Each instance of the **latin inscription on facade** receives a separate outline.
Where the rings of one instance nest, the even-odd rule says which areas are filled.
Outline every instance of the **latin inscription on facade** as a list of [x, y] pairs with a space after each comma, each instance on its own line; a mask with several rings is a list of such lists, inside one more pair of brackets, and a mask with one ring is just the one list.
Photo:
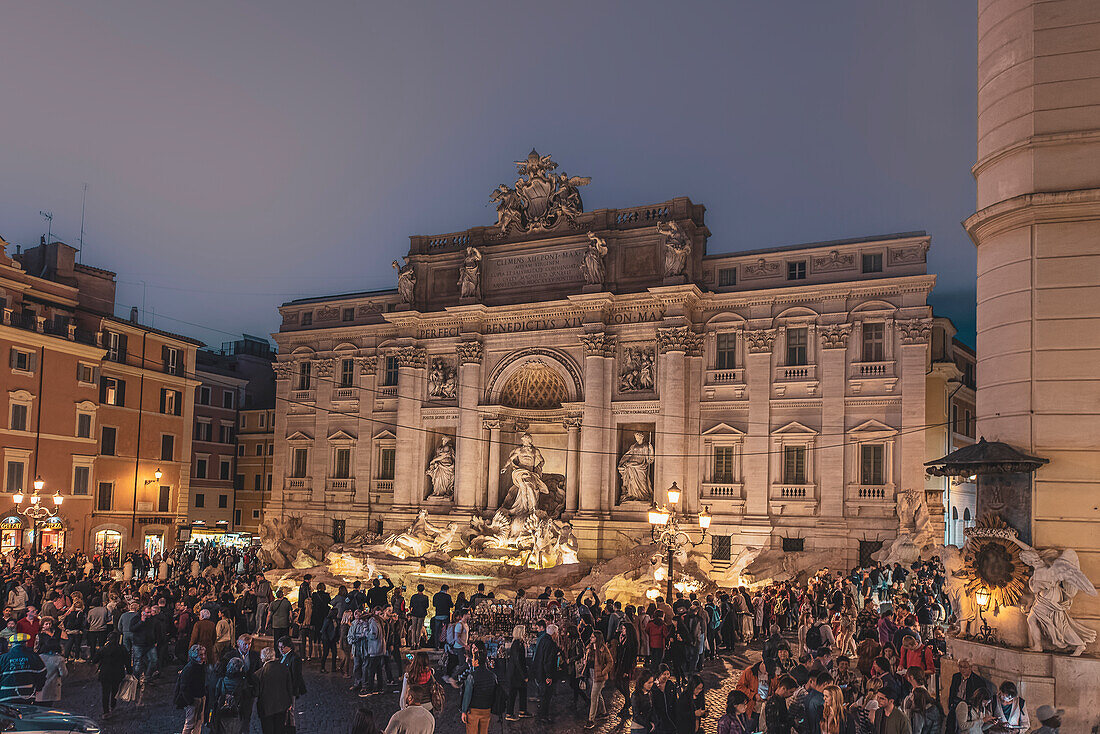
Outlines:
[[[504, 321], [490, 321], [483, 324], [480, 334], [496, 334], [574, 328], [583, 326], [583, 318], [578, 315], [555, 316], [523, 318]], [[663, 318], [663, 308], [647, 308], [640, 310], [624, 311], [612, 314], [608, 319], [609, 324], [621, 324], [655, 322]], [[422, 325], [417, 330], [417, 339], [432, 339], [457, 337], [461, 328], [456, 324]]]
[[497, 290], [510, 290], [552, 285], [559, 286], [564, 283], [581, 281], [581, 265], [585, 251], [581, 249], [573, 249], [486, 258], [485, 267], [486, 292], [490, 293]]

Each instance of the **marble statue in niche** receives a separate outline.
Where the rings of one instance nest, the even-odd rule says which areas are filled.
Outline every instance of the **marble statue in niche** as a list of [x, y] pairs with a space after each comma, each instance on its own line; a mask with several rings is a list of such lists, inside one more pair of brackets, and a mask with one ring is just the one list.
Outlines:
[[480, 270], [482, 255], [478, 249], [472, 246], [467, 248], [461, 268], [458, 282], [461, 298], [479, 300], [481, 299], [481, 274]]
[[439, 399], [452, 400], [456, 398], [457, 391], [456, 370], [448, 361], [441, 358], [437, 358], [432, 361], [432, 366], [428, 376], [428, 389], [430, 397]]
[[453, 497], [455, 482], [455, 453], [450, 436], [443, 436], [438, 447], [428, 465], [426, 473], [431, 481], [432, 488], [428, 497]]
[[606, 275], [604, 258], [608, 252], [606, 241], [590, 231], [587, 233], [589, 244], [581, 266], [582, 274], [587, 285], [603, 285]]
[[619, 379], [619, 391], [623, 393], [652, 391], [654, 387], [654, 350], [650, 347], [627, 347], [623, 353], [623, 359]]
[[653, 501], [653, 492], [650, 477], [650, 469], [653, 465], [654, 457], [653, 447], [647, 440], [646, 434], [641, 432], [634, 432], [635, 443], [623, 454], [618, 463], [618, 469], [621, 479], [621, 487], [619, 504], [629, 501], [642, 501], [648, 503]]
[[670, 220], [666, 222], [658, 222], [656, 226], [657, 232], [665, 237], [665, 253], [664, 257], [665, 277], [673, 277], [684, 275], [688, 258], [691, 252], [691, 244], [686, 234], [677, 222]]
[[503, 506], [515, 516], [524, 516], [531, 515], [538, 509], [540, 496], [548, 494], [549, 490], [542, 478], [542, 469], [546, 461], [541, 452], [534, 444], [530, 434], [525, 432], [520, 435], [521, 445], [511, 452], [501, 474], [510, 472], [512, 485], [507, 492]]

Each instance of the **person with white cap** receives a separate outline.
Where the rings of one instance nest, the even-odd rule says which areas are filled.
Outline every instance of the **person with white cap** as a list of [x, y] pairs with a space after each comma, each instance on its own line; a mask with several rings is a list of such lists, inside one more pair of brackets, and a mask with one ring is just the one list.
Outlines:
[[1040, 705], [1037, 710], [1037, 717], [1042, 724], [1040, 728], [1036, 730], [1036, 734], [1058, 734], [1061, 723], [1061, 718], [1065, 713], [1064, 709], [1056, 709], [1049, 705]]
[[558, 646], [554, 639], [557, 629], [556, 625], [552, 624], [547, 625], [543, 619], [536, 621], [536, 629], [539, 633], [535, 646], [530, 667], [530, 678], [536, 682], [539, 693], [538, 718], [544, 723], [549, 723], [550, 707], [556, 679], [559, 673], [558, 668]]

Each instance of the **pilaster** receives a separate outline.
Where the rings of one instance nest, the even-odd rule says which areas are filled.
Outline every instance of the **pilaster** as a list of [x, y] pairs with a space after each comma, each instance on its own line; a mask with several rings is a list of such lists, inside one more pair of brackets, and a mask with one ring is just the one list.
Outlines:
[[745, 518], [751, 522], [767, 522], [769, 513], [768, 499], [771, 481], [769, 472], [772, 462], [768, 460], [759, 461], [760, 457], [768, 458], [770, 449], [770, 400], [772, 377], [772, 350], [776, 335], [776, 329], [758, 329], [745, 331], [745, 378], [749, 395], [748, 430], [744, 444], [746, 458], [754, 458], [745, 462]]
[[845, 488], [847, 480], [845, 462], [845, 400], [847, 376], [847, 350], [852, 329], [850, 324], [835, 324], [822, 327], [818, 332], [821, 340], [819, 349], [820, 393], [822, 397], [821, 424], [822, 444], [817, 453], [817, 474], [820, 490], [818, 516], [840, 520], [845, 516]]
[[488, 465], [486, 473], [486, 491], [484, 496], [475, 500], [475, 504], [488, 511], [494, 512], [499, 507], [500, 501], [501, 469], [501, 437], [502, 421], [497, 419], [487, 419], [482, 422], [483, 427], [489, 433]]
[[[314, 409], [314, 426], [313, 449], [310, 454], [311, 503], [323, 506], [327, 481], [331, 464], [331, 459], [328, 438], [330, 431], [330, 416], [328, 410]], [[331, 358], [313, 359], [312, 370], [314, 377], [316, 405], [330, 408], [334, 382], [333, 377], [336, 360]]]
[[571, 515], [577, 512], [579, 501], [579, 464], [580, 458], [579, 453], [582, 418], [571, 416], [563, 420], [567, 433], [567, 446], [566, 501], [565, 512]]
[[[685, 451], [687, 427], [686, 384], [686, 353], [699, 350], [699, 337], [686, 326], [657, 328], [658, 366], [658, 390], [661, 406], [655, 446], [656, 468], [654, 475], [654, 499], [667, 502], [667, 490], [674, 481], [683, 490], [686, 486], [686, 466]], [[683, 496], [693, 491], [688, 487]]]
[[480, 372], [483, 350], [479, 341], [467, 341], [457, 345], [456, 351], [459, 363], [457, 373], [458, 391], [458, 421], [456, 443], [456, 463], [455, 506], [462, 513], [472, 512], [477, 503], [477, 491], [480, 484], [479, 478], [481, 474], [483, 443], [480, 439], [482, 430], [478, 413]]
[[[932, 319], [909, 319], [896, 321], [900, 348], [902, 419], [897, 442], [900, 449], [898, 492], [913, 489], [924, 493], [925, 485], [924, 456], [926, 443], [924, 431], [915, 429], [925, 424], [926, 398], [926, 378], [929, 345], [932, 328]], [[938, 537], [942, 537], [943, 529], [942, 525], [938, 529]]]
[[585, 355], [584, 364], [584, 403], [580, 441], [581, 450], [579, 475], [580, 481], [578, 510], [581, 515], [593, 515], [600, 512], [602, 488], [605, 479], [603, 469], [606, 465], [604, 453], [607, 442], [607, 426], [610, 420], [610, 405], [611, 391], [607, 376], [606, 362], [614, 356], [614, 336], [600, 332], [580, 336]]
[[414, 346], [394, 348], [393, 355], [398, 361], [396, 448], [396, 460], [394, 490], [394, 509], [408, 509], [419, 504], [421, 497], [417, 489], [424, 485], [424, 478], [422, 455], [421, 411], [425, 388], [426, 349]]

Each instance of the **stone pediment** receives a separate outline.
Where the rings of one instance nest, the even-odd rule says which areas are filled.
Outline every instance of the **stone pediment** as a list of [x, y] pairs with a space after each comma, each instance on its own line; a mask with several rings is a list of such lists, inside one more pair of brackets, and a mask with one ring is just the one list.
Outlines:
[[744, 437], [746, 433], [723, 422], [716, 425], [702, 432], [702, 435], [709, 436]]
[[796, 421], [792, 421], [784, 426], [772, 432], [772, 435], [817, 435], [818, 432]]
[[888, 434], [892, 435], [897, 433], [897, 429], [876, 420], [872, 419], [864, 422], [855, 427], [849, 429], [848, 433], [859, 435], [879, 435]]
[[373, 440], [396, 440], [396, 436], [394, 432], [388, 429], [384, 429], [379, 431], [373, 436]]
[[286, 439], [287, 442], [313, 442], [313, 437], [301, 431], [296, 431], [290, 435]]
[[338, 430], [327, 437], [330, 442], [353, 442], [358, 438], [343, 430]]

